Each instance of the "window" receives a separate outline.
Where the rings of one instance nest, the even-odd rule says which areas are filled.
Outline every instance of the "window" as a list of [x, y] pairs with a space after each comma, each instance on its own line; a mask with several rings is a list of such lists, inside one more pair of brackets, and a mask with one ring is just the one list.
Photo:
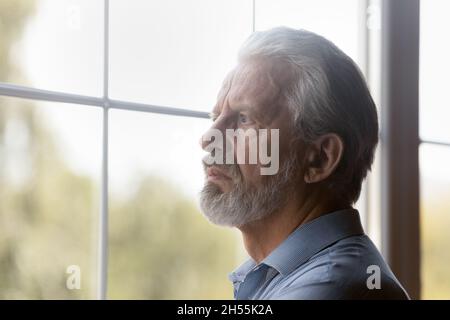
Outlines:
[[424, 142], [420, 148], [421, 190], [421, 218], [422, 256], [422, 299], [450, 299], [450, 273], [448, 269], [450, 258], [448, 250], [443, 249], [450, 243], [450, 239], [448, 231], [450, 227], [450, 218], [449, 214], [450, 210], [447, 199], [450, 188], [450, 171], [448, 165], [450, 161], [450, 148], [446, 146], [441, 146]]
[[[234, 64], [239, 46], [252, 31], [282, 25], [314, 31], [331, 39], [355, 60], [370, 80], [376, 97], [377, 75], [366, 56], [377, 59], [377, 51], [367, 51], [378, 35], [376, 23], [369, 38], [366, 29], [367, 20], [377, 13], [376, 4], [367, 12], [366, 1], [305, 0], [297, 1], [236, 0], [196, 1], [195, 6], [186, 1], [134, 1], [82, 0], [48, 1], [2, 0], [0, 38], [5, 39], [0, 46], [0, 96], [0, 163], [0, 178], [7, 183], [0, 186], [0, 219], [8, 223], [0, 223], [0, 278], [1, 298], [186, 298], [232, 298], [232, 288], [226, 276], [244, 258], [238, 232], [213, 226], [201, 216], [195, 198], [202, 184], [201, 152], [197, 142], [201, 134], [210, 123], [206, 120], [224, 76]], [[359, 205], [370, 232], [378, 222], [366, 202], [372, 193], [364, 192]], [[81, 289], [71, 290], [67, 288], [67, 268], [73, 264], [81, 269]], [[30, 148], [30, 133], [42, 127], [46, 134], [33, 136], [35, 149]], [[13, 230], [22, 230], [24, 235], [15, 235]]]
[[450, 116], [450, 112], [447, 94], [448, 76], [450, 69], [450, 63], [448, 59], [450, 55], [450, 43], [444, 40], [450, 27], [448, 16], [450, 9], [450, 2], [443, 0], [431, 0], [429, 1], [421, 1], [421, 33], [420, 96], [420, 135], [422, 142], [420, 149], [421, 191], [422, 283], [422, 296], [426, 299], [450, 299], [450, 271], [448, 267], [450, 259], [447, 248], [450, 244], [448, 232], [450, 225], [450, 208], [447, 200], [450, 195], [450, 173], [448, 169], [450, 161], [450, 130], [448, 130], [448, 120]]
[[285, 25], [294, 28], [300, 28], [313, 31], [331, 40], [341, 49], [357, 62], [360, 62], [359, 24], [362, 12], [358, 0], [342, 1], [318, 0], [299, 0], [301, 1], [289, 0], [274, 1], [266, 0], [257, 0], [255, 8], [256, 15], [255, 24], [256, 30], [263, 30], [281, 25]]
[[57, 1], [39, 0], [14, 2], [7, 0], [1, 2], [3, 21], [6, 26], [3, 39], [8, 39], [12, 42], [2, 50], [9, 51], [8, 64], [11, 68], [10, 72], [0, 72], [0, 81], [29, 86], [37, 88], [94, 96], [101, 96], [103, 91], [102, 75], [103, 71], [103, 22], [103, 2], [98, 0], [67, 0]]
[[[0, 299], [67, 299], [82, 298], [87, 299], [95, 297], [94, 267], [96, 258], [96, 235], [95, 230], [99, 208], [100, 190], [99, 186], [100, 154], [96, 151], [101, 149], [101, 111], [96, 109], [59, 103], [32, 102], [16, 98], [0, 97], [0, 104], [0, 245]], [[72, 272], [74, 264], [81, 269], [83, 277], [82, 286], [76, 290], [66, 290], [66, 272]], [[64, 125], [65, 134], [55, 137], [52, 133], [62, 128], [60, 120], [72, 119]], [[79, 127], [87, 126], [90, 132], [80, 132]]]
[[252, 2], [248, 0], [203, 0], [194, 2], [173, 0], [165, 1], [155, 1], [137, 0], [132, 2], [126, 1], [111, 1], [111, 40], [110, 44], [111, 66], [110, 89], [111, 97], [153, 104], [210, 111], [223, 80], [224, 75], [233, 67], [238, 49], [241, 44], [252, 31]]

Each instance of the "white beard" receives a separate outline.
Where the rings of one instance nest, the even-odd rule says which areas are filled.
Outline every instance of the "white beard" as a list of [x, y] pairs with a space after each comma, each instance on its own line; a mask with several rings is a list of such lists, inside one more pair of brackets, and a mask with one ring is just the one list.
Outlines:
[[294, 183], [292, 178], [295, 176], [296, 164], [295, 158], [291, 156], [282, 166], [277, 174], [272, 176], [265, 176], [261, 185], [256, 187], [250, 186], [243, 181], [238, 169], [237, 165], [226, 165], [227, 173], [231, 173], [234, 184], [232, 191], [228, 192], [222, 192], [218, 186], [210, 182], [207, 182], [200, 194], [200, 208], [209, 221], [217, 225], [233, 227], [239, 227], [266, 217], [280, 209], [284, 206], [289, 195], [289, 191]]

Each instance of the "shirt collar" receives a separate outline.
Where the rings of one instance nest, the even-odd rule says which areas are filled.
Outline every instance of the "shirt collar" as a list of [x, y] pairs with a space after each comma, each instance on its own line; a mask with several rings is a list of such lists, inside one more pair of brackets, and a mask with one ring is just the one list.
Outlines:
[[[351, 236], [364, 234], [358, 211], [355, 209], [345, 209], [323, 215], [311, 221], [300, 226], [296, 229], [272, 252], [261, 263], [274, 268], [283, 276], [287, 275], [314, 255], [332, 244], [344, 238]], [[242, 281], [249, 272], [257, 266], [254, 260], [250, 259], [229, 275], [230, 280], [234, 282], [238, 281]]]

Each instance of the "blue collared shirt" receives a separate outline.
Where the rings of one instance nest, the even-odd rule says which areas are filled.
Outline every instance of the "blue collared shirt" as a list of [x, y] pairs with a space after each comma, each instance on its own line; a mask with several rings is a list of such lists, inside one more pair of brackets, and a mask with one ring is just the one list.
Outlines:
[[236, 300], [247, 299], [409, 299], [408, 295], [396, 278], [373, 243], [364, 233], [361, 224], [358, 211], [354, 209], [346, 209], [323, 215], [299, 227], [258, 265], [251, 258], [228, 276], [234, 287], [234, 296]]

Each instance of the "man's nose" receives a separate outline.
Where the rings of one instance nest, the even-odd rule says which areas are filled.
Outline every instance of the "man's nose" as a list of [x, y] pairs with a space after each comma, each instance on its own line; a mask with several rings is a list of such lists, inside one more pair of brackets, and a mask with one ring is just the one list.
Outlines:
[[202, 149], [206, 151], [206, 147], [211, 143], [214, 142], [214, 139], [211, 139], [211, 130], [218, 130], [222, 133], [222, 137], [224, 137], [224, 134], [226, 129], [227, 123], [226, 119], [220, 118], [218, 118], [210, 128], [200, 137], [199, 144]]
[[209, 142], [206, 142], [204, 139], [204, 133], [200, 138], [199, 140], [199, 144], [202, 149], [205, 150], [206, 147]]
[[209, 144], [213, 143], [215, 138], [213, 137], [216, 135], [211, 134], [211, 131], [214, 130], [220, 130], [223, 134], [223, 131], [219, 129], [215, 126], [212, 126], [200, 137], [199, 144], [202, 149], [206, 151], [209, 151], [206, 149]]

